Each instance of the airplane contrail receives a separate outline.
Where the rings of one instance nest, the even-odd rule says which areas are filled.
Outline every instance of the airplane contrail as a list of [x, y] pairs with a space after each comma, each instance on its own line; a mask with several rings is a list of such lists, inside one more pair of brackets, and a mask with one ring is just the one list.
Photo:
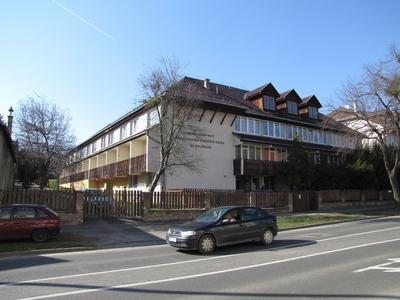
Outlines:
[[78, 19], [91, 27], [98, 32], [102, 34], [110, 39], [114, 41], [116, 41], [116, 39], [112, 36], [106, 32], [90, 22], [76, 13], [72, 11], [66, 7], [62, 5], [62, 4], [55, 0], [49, 0], [70, 14]]

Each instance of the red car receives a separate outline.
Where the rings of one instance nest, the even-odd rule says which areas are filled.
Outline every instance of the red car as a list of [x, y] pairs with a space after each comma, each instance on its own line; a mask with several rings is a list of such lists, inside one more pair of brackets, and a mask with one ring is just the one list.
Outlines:
[[0, 239], [30, 238], [35, 242], [43, 242], [49, 239], [50, 236], [54, 236], [58, 234], [60, 230], [60, 219], [57, 213], [45, 206], [38, 205], [14, 204], [0, 207]]

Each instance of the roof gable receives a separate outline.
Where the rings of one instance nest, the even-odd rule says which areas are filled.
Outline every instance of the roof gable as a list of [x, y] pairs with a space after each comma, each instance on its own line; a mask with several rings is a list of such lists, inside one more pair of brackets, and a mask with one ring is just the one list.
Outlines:
[[323, 107], [322, 106], [319, 101], [315, 95], [311, 95], [313, 96], [309, 96], [302, 99], [302, 101], [299, 106], [302, 107], [307, 106], [311, 106], [319, 108]]
[[297, 103], [301, 103], [302, 101], [302, 100], [295, 90], [293, 89], [290, 90], [280, 94], [279, 99], [278, 97], [277, 101], [292, 101]]
[[248, 100], [257, 96], [263, 95], [268, 96], [275, 98], [278, 98], [280, 95], [276, 89], [272, 84], [273, 83], [268, 83], [249, 92], [244, 95], [245, 99], [247, 99]]

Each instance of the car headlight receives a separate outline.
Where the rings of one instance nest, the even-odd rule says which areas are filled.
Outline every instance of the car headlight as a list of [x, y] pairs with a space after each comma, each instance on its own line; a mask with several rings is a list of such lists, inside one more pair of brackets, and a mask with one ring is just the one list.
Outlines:
[[181, 234], [182, 238], [183, 237], [193, 236], [197, 234], [196, 233], [195, 231], [182, 231]]

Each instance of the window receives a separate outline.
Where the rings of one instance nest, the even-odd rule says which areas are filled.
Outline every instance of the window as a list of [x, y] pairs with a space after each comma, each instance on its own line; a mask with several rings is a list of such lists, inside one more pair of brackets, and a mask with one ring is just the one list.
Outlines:
[[127, 134], [127, 124], [124, 124], [120, 129], [120, 139], [122, 139], [126, 138]]
[[261, 148], [257, 147], [255, 149], [255, 159], [257, 160], [261, 160]]
[[10, 219], [11, 217], [11, 208], [5, 207], [1, 208], [0, 209], [0, 219], [6, 220], [4, 219]]
[[14, 213], [14, 218], [35, 218], [36, 214], [35, 209], [32, 207], [17, 207]]
[[274, 123], [275, 131], [275, 137], [279, 137], [281, 136], [280, 127], [278, 123]]
[[241, 159], [241, 146], [239, 145], [235, 147], [235, 158], [237, 159]]
[[284, 124], [280, 124], [280, 130], [281, 138], [286, 138], [286, 125]]
[[308, 108], [309, 118], [318, 119], [318, 109], [316, 107], [310, 106]]
[[105, 148], [106, 146], [106, 137], [105, 136], [101, 138], [101, 148]]
[[113, 143], [113, 134], [112, 133], [108, 135], [108, 145], [114, 144]]
[[297, 108], [297, 103], [292, 101], [287, 101], [288, 113], [295, 114], [297, 114], [298, 113]]
[[287, 138], [289, 139], [293, 139], [293, 126], [291, 125], [287, 125]]
[[137, 130], [136, 125], [137, 127], [137, 121], [136, 119], [132, 121], [130, 127], [130, 135], [133, 135]]
[[274, 128], [273, 130], [274, 123], [272, 122], [268, 122], [268, 130], [269, 136], [273, 137], [274, 135]]
[[97, 143], [96, 142], [92, 144], [92, 153], [96, 152], [97, 150]]
[[268, 109], [275, 110], [275, 99], [273, 97], [267, 96], [263, 96], [263, 103], [264, 109]]
[[241, 132], [247, 132], [247, 118], [241, 118]]
[[270, 158], [270, 149], [268, 148], [264, 148], [264, 160], [268, 161], [272, 160]]
[[248, 119], [248, 131], [250, 134], [254, 134], [254, 120], [252, 119]]
[[260, 131], [260, 120], [255, 120], [255, 134], [259, 135], [261, 134]]
[[[240, 119], [242, 118], [238, 117], [235, 119], [235, 131], [240, 132]], [[132, 135], [132, 132], [131, 133]]]
[[266, 214], [262, 211], [256, 208], [243, 208], [241, 214], [241, 220], [255, 220], [261, 218], [263, 218], [265, 215]]
[[267, 136], [269, 135], [268, 130], [268, 123], [270, 122], [264, 121], [262, 123], [262, 135]]
[[242, 159], [248, 159], [248, 147], [246, 146], [242, 146]]
[[49, 217], [49, 215], [43, 210], [39, 208], [36, 208], [37, 213], [38, 217], [43, 218]]
[[250, 159], [254, 160], [255, 158], [255, 147], [253, 146], [249, 146], [249, 159]]
[[88, 155], [92, 153], [91, 151], [92, 149], [90, 145], [89, 145], [85, 148], [87, 148], [87, 151], [86, 151]]

